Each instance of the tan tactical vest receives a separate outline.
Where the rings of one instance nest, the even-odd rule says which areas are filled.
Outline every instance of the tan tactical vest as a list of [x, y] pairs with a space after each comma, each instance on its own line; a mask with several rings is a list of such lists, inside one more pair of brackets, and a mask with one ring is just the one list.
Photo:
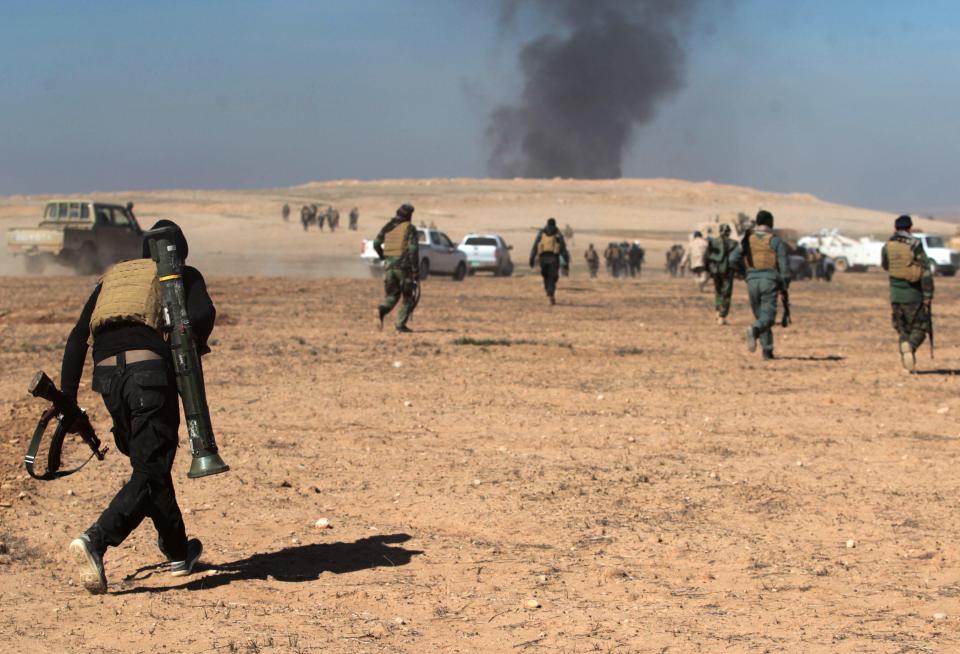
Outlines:
[[891, 240], [886, 243], [888, 266], [888, 272], [890, 277], [899, 279], [914, 283], [920, 280], [922, 276], [922, 266], [915, 260], [913, 250], [909, 244], [898, 240]]
[[750, 268], [758, 270], [777, 268], [777, 255], [771, 243], [772, 239], [772, 235], [768, 235], [762, 239], [757, 233], [752, 233], [749, 237], [750, 250], [752, 262]]
[[137, 322], [145, 324], [159, 331], [161, 327], [161, 301], [159, 284], [155, 262], [150, 259], [137, 259], [122, 262], [115, 265], [101, 279], [100, 292], [90, 322], [91, 341], [101, 328], [109, 324], [119, 322]]
[[398, 257], [404, 255], [404, 243], [407, 230], [411, 227], [410, 223], [404, 222], [397, 225], [391, 230], [385, 234], [383, 244], [384, 257]]
[[538, 247], [538, 254], [550, 253], [555, 254], [560, 254], [560, 244], [559, 237], [557, 233], [551, 235], [544, 232], [542, 232]]

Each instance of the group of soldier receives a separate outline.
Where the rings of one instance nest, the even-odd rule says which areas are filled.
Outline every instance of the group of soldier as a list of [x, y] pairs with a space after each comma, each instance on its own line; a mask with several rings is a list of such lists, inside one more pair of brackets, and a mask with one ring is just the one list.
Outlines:
[[[189, 539], [175, 495], [171, 472], [178, 445], [180, 415], [177, 386], [179, 377], [165, 333], [170, 326], [158, 284], [177, 278], [184, 312], [193, 326], [197, 356], [205, 353], [217, 314], [200, 271], [185, 264], [189, 245], [180, 227], [168, 221], [158, 221], [149, 234], [167, 233], [171, 243], [162, 249], [173, 252], [179, 274], [160, 277], [152, 257], [162, 250], [144, 241], [143, 258], [116, 264], [97, 282], [66, 342], [60, 379], [62, 396], [75, 404], [88, 348], [92, 346], [94, 365], [92, 389], [101, 394], [112, 419], [114, 439], [120, 451], [130, 458], [132, 475], [100, 517], [68, 547], [82, 585], [91, 593], [105, 593], [107, 584], [103, 560], [109, 547], [118, 547], [149, 516], [159, 535], [157, 546], [172, 577], [190, 575], [204, 550], [198, 538]], [[786, 302], [791, 277], [786, 242], [774, 232], [774, 216], [762, 209], [739, 242], [732, 237], [730, 225], [720, 225], [718, 237], [704, 239], [703, 249], [687, 248], [691, 271], [702, 271], [713, 280], [718, 323], [725, 325], [736, 276], [744, 277], [754, 320], [745, 333], [747, 348], [753, 353], [760, 344], [764, 360], [774, 359], [773, 332], [780, 297]], [[914, 371], [917, 350], [932, 331], [933, 271], [921, 241], [910, 234], [913, 226], [910, 216], [899, 216], [882, 251], [882, 268], [888, 272], [893, 327], [897, 331], [899, 356], [903, 369]], [[395, 324], [398, 332], [411, 332], [407, 324], [420, 298], [418, 233], [412, 222], [414, 207], [404, 203], [378, 233], [373, 245], [384, 263], [384, 298], [377, 308], [377, 327], [382, 328], [386, 316], [403, 300]], [[566, 240], [551, 217], [535, 238], [529, 261], [531, 268], [538, 264], [550, 305], [554, 305], [559, 274], [571, 264]], [[592, 244], [586, 258], [594, 277], [600, 260]], [[82, 421], [78, 417], [67, 429], [74, 433]]]
[[[316, 225], [320, 231], [324, 231], [325, 224], [333, 233], [340, 225], [340, 213], [338, 209], [329, 205], [325, 209], [315, 203], [302, 205], [300, 212], [300, 219], [304, 231], [308, 231], [310, 225]], [[348, 228], [353, 231], [358, 230], [359, 212], [357, 207], [353, 207], [349, 213], [349, 219]], [[281, 210], [282, 217], [285, 222], [289, 221], [291, 210], [290, 205], [285, 203]]]
[[[645, 258], [645, 250], [640, 246], [639, 241], [635, 241], [631, 244], [626, 241], [620, 243], [610, 242], [603, 254], [607, 272], [612, 278], [623, 278], [630, 277], [635, 278], [640, 276]], [[600, 257], [593, 244], [590, 244], [584, 255], [591, 278], [596, 278], [599, 270]]]

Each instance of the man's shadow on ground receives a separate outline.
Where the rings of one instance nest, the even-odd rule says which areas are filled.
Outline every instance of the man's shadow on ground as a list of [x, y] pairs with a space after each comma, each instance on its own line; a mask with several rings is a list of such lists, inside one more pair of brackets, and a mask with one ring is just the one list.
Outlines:
[[953, 376], [960, 375], [960, 369], [952, 369], [940, 368], [942, 369], [920, 370], [915, 370], [910, 374], [919, 375], [936, 375]]
[[[364, 538], [347, 544], [342, 542], [304, 545], [287, 548], [273, 552], [255, 554], [247, 558], [224, 564], [199, 565], [199, 570], [215, 570], [215, 574], [202, 576], [179, 585], [156, 587], [140, 587], [115, 591], [115, 595], [164, 592], [172, 590], [203, 590], [215, 588], [243, 580], [265, 580], [270, 577], [278, 581], [291, 582], [302, 582], [316, 580], [324, 572], [342, 574], [380, 567], [394, 567], [408, 564], [413, 557], [424, 552], [417, 550], [410, 550], [390, 545], [405, 542], [411, 539], [410, 535], [401, 533]], [[127, 581], [147, 578], [160, 569], [161, 565], [152, 565], [141, 568], [125, 579]]]

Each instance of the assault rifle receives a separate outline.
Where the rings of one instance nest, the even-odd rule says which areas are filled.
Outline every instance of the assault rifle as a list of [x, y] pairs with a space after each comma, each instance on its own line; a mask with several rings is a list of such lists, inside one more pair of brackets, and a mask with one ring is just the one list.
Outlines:
[[783, 306], [783, 313], [780, 324], [784, 329], [792, 323], [790, 301], [789, 296], [789, 292], [785, 284], [781, 284], [779, 290], [779, 294], [781, 298]]
[[[25, 466], [30, 477], [41, 480], [52, 480], [72, 474], [80, 470], [95, 456], [102, 461], [108, 448], [101, 449], [101, 444], [85, 411], [79, 407], [74, 400], [64, 395], [43, 371], [36, 373], [28, 389], [31, 395], [47, 400], [52, 404], [42, 415], [29, 445], [25, 460]], [[91, 456], [78, 467], [67, 471], [60, 471], [63, 442], [66, 435], [71, 432], [77, 433], [92, 451]], [[37, 475], [34, 470], [34, 464], [41, 442], [49, 424], [55, 417], [58, 423], [48, 447], [47, 470], [41, 475]]]

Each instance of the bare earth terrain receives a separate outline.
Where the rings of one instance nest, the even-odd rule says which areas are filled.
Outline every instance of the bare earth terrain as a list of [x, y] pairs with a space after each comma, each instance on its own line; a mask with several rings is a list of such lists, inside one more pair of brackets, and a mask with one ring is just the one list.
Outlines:
[[[568, 180], [506, 180], [430, 179], [424, 180], [344, 181], [317, 183], [283, 189], [215, 191], [180, 190], [89, 194], [83, 196], [119, 203], [134, 202], [142, 226], [146, 229], [158, 218], [174, 219], [184, 228], [191, 242], [191, 252], [209, 274], [315, 277], [368, 277], [358, 258], [361, 238], [371, 239], [404, 200], [416, 205], [415, 222], [434, 223], [458, 243], [469, 232], [496, 232], [515, 246], [522, 264], [537, 232], [551, 215], [576, 229], [578, 253], [592, 241], [602, 250], [608, 241], [640, 238], [652, 262], [662, 263], [662, 253], [674, 242], [685, 242], [695, 226], [718, 215], [730, 217], [741, 211], [753, 216], [760, 207], [773, 211], [779, 226], [806, 234], [824, 227], [838, 228], [851, 235], [873, 235], [884, 239], [891, 231], [893, 214], [834, 204], [803, 193], [782, 194], [707, 182], [691, 182], [667, 179], [586, 181]], [[46, 201], [54, 196], [0, 196], [0, 229], [36, 225]], [[342, 228], [334, 234], [313, 229], [305, 235], [299, 223], [299, 208], [306, 203], [332, 204], [341, 210]], [[25, 266], [4, 251], [0, 252], [0, 274], [22, 274]], [[918, 228], [947, 235], [955, 233], [956, 225], [917, 219]], [[346, 230], [347, 213], [352, 205], [360, 209], [360, 232]], [[279, 210], [286, 201], [292, 208], [290, 223], [282, 223]]]
[[[62, 345], [93, 279], [0, 277], [0, 480], [0, 531], [8, 552], [0, 557], [0, 641], [9, 652], [953, 652], [960, 650], [960, 578], [956, 503], [960, 438], [957, 427], [958, 287], [953, 280], [938, 281], [938, 358], [919, 357], [925, 374], [907, 375], [899, 369], [882, 275], [840, 275], [833, 284], [795, 283], [794, 327], [777, 331], [779, 361], [765, 365], [741, 344], [748, 313], [743, 283], [737, 283], [731, 327], [713, 325], [710, 296], [698, 294], [689, 280], [670, 280], [655, 265], [638, 282], [588, 281], [581, 267], [561, 283], [558, 307], [547, 307], [538, 278], [428, 280], [409, 337], [373, 329], [374, 306], [382, 290], [377, 280], [295, 279], [209, 275], [210, 289], [221, 313], [206, 367], [213, 420], [230, 473], [188, 481], [189, 454], [184, 444], [174, 472], [189, 531], [207, 545], [201, 573], [177, 580], [160, 571], [153, 527], [145, 524], [121, 548], [107, 552], [108, 595], [91, 597], [75, 584], [65, 546], [94, 519], [129, 473], [127, 461], [115, 450], [74, 477], [46, 484], [25, 478], [21, 456], [43, 405], [24, 392], [33, 371], [43, 368], [58, 378]], [[102, 436], [109, 442], [107, 413], [89, 387], [89, 368], [80, 394]], [[67, 443], [68, 457], [78, 460], [83, 444]]]

